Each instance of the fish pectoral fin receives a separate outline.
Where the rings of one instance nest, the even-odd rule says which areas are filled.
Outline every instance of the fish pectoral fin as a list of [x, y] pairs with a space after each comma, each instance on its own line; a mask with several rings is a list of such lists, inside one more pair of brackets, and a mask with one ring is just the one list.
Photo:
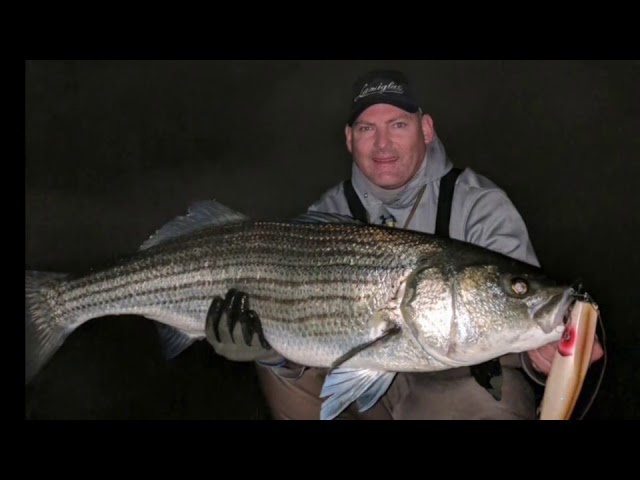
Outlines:
[[362, 344], [356, 346], [351, 349], [334, 361], [331, 366], [332, 369], [338, 368], [342, 364], [364, 350], [371, 347], [382, 340], [398, 333], [401, 331], [401, 327], [394, 323], [386, 321], [382, 321], [378, 327], [379, 331], [374, 338]]
[[166, 359], [171, 359], [177, 356], [198, 339], [191, 336], [177, 329], [163, 323], [156, 322], [157, 331], [159, 336], [162, 351]]
[[372, 407], [387, 390], [395, 377], [397, 372], [392, 372], [364, 369], [340, 368], [333, 370], [327, 375], [320, 394], [321, 398], [329, 397], [321, 406], [320, 420], [330, 420], [336, 417], [352, 403], [356, 400], [359, 411], [364, 411]]
[[356, 400], [359, 412], [365, 411], [371, 408], [384, 394], [390, 386], [396, 375], [396, 372], [385, 372], [384, 374], [378, 377], [367, 391]]

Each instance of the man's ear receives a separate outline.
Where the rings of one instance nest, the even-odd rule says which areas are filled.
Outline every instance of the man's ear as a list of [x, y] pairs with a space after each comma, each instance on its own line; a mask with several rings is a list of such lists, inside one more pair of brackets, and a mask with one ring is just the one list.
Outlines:
[[423, 114], [421, 121], [422, 125], [422, 129], [426, 144], [430, 144], [434, 137], [434, 133], [433, 120], [428, 114]]
[[352, 134], [352, 129], [353, 128], [346, 124], [345, 129], [346, 145], [349, 152], [350, 153], [352, 153], [352, 138], [353, 132]]

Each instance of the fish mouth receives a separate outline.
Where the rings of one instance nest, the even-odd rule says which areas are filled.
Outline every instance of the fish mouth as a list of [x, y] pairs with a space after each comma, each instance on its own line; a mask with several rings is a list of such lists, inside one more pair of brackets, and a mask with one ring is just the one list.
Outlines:
[[572, 310], [576, 302], [575, 291], [571, 288], [567, 288], [550, 297], [548, 300], [535, 303], [529, 309], [529, 314], [545, 333], [552, 333], [558, 326], [563, 329], [569, 320]]

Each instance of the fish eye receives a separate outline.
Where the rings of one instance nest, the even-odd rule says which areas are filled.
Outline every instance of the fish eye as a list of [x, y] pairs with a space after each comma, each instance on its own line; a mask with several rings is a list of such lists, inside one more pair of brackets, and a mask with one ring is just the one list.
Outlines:
[[511, 284], [512, 291], [519, 296], [526, 295], [529, 290], [529, 284], [527, 280], [520, 277], [516, 277], [512, 279]]

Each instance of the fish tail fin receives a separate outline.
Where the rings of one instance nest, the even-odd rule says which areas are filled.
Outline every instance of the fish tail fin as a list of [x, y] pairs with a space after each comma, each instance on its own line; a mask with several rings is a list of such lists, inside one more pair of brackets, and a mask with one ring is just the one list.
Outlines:
[[29, 382], [47, 362], [63, 343], [71, 330], [55, 318], [51, 305], [47, 300], [46, 293], [53, 287], [63, 281], [70, 275], [60, 273], [32, 271], [25, 271], [25, 383]]

